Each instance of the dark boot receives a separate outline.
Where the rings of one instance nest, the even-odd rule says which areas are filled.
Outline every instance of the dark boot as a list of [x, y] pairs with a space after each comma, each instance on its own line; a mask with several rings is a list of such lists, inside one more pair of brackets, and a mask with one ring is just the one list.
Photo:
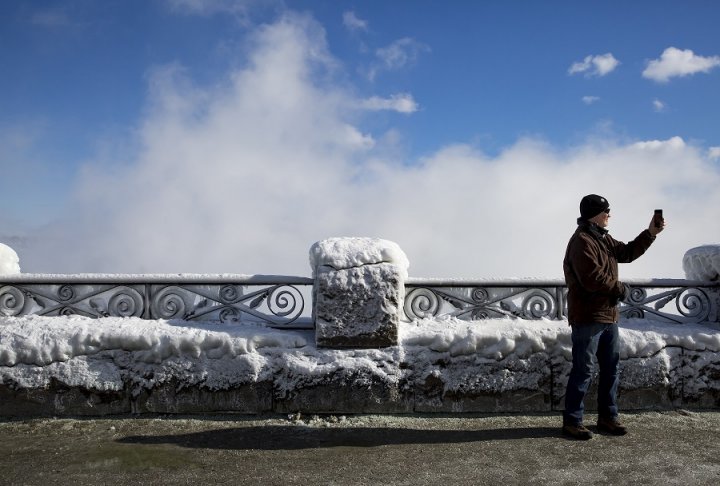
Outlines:
[[582, 424], [565, 424], [562, 429], [562, 433], [567, 436], [579, 440], [590, 440], [593, 436], [592, 432]]
[[613, 418], [599, 417], [597, 424], [598, 431], [607, 433], [618, 436], [627, 434], [627, 429], [617, 418]]

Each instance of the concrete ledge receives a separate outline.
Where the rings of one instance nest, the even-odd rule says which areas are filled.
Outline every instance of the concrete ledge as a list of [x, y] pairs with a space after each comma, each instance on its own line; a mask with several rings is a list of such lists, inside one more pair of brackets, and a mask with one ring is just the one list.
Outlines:
[[429, 373], [425, 370], [415, 380], [415, 412], [531, 412], [551, 411], [551, 377], [548, 356], [542, 353], [537, 353], [524, 360], [506, 360], [476, 364], [476, 357], [464, 356], [459, 359], [436, 362]]
[[378, 376], [367, 371], [363, 372], [342, 370], [325, 377], [320, 383], [304, 384], [289, 392], [276, 393], [274, 411], [282, 413], [296, 412], [311, 413], [409, 413], [414, 411], [412, 396], [402, 391], [400, 383], [387, 381]]
[[[650, 358], [630, 358], [620, 361], [620, 385], [618, 389], [618, 404], [620, 408], [625, 410], [662, 409], [670, 409], [686, 405], [683, 395], [683, 387], [681, 377], [681, 370], [684, 362], [683, 349], [676, 347], [666, 347]], [[553, 368], [553, 410], [562, 410], [564, 406], [565, 389], [571, 366], [569, 362], [564, 362]], [[585, 408], [589, 411], [597, 410], [597, 384], [598, 376], [596, 371], [594, 378], [585, 400]], [[643, 383], [643, 387], [638, 387], [636, 383]]]
[[[190, 323], [111, 318], [107, 320], [26, 317], [6, 319], [0, 328], [0, 416], [7, 417], [206, 413], [224, 412], [251, 413], [513, 413], [562, 411], [566, 382], [570, 367], [570, 331], [566, 323], [548, 320], [536, 322], [513, 319], [472, 322], [453, 320], [428, 320], [400, 324], [398, 345], [375, 349], [330, 349], [317, 347], [312, 332], [270, 329], [263, 326], [233, 325], [200, 326]], [[621, 325], [621, 378], [618, 401], [622, 410], [689, 408], [720, 408], [720, 329], [710, 325], [665, 325], [644, 321]], [[587, 410], [595, 410], [596, 392], [592, 388], [585, 401]]]
[[[82, 386], [70, 386], [52, 378], [45, 387], [21, 388], [8, 381], [0, 385], [0, 417], [70, 416], [98, 416], [153, 413], [170, 414], [228, 412], [256, 414], [268, 413], [516, 413], [562, 411], [564, 390], [569, 363], [551, 365], [547, 355], [538, 353], [525, 360], [482, 364], [482, 373], [460, 373], [464, 367], [471, 368], [468, 357], [435, 364], [432, 370], [407, 368], [408, 363], [400, 363], [386, 375], [370, 369], [339, 369], [322, 376], [298, 380], [292, 390], [284, 389], [272, 378], [223, 389], [211, 389], [201, 383], [191, 384], [175, 378], [142, 389], [132, 380], [126, 380], [123, 389], [106, 391], [86, 389]], [[621, 361], [621, 383], [618, 399], [621, 410], [668, 410], [679, 407], [690, 409], [720, 408], [720, 357], [714, 352], [688, 351], [678, 347], [667, 347], [649, 358], [632, 358]], [[595, 410], [596, 388], [592, 387], [586, 399], [586, 410]], [[643, 386], [629, 385], [638, 382], [637, 374], [643, 374]], [[687, 376], [700, 376], [699, 380], [689, 381]], [[334, 355], [353, 352], [333, 350]], [[691, 374], [687, 372], [688, 366], [695, 371]]]
[[272, 383], [268, 382], [253, 383], [225, 390], [212, 390], [205, 387], [186, 387], [174, 380], [158, 387], [143, 391], [133, 400], [133, 413], [155, 413], [170, 414], [214, 412], [231, 411], [241, 413], [265, 413], [273, 410]]
[[130, 414], [132, 410], [132, 401], [131, 394], [124, 390], [120, 391], [102, 392], [75, 387], [71, 387], [55, 382], [44, 388], [17, 389], [5, 384], [0, 384], [0, 417], [73, 416], [100, 416]]

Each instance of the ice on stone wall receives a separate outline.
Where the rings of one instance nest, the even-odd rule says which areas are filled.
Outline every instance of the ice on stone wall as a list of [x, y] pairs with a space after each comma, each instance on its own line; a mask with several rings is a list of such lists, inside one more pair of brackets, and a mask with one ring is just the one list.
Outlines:
[[338, 270], [374, 264], [387, 263], [396, 265], [406, 279], [409, 266], [409, 260], [399, 245], [391, 241], [376, 238], [360, 237], [334, 237], [317, 242], [310, 248], [310, 264], [314, 276], [317, 269], [322, 266], [328, 266]]
[[687, 279], [693, 280], [710, 281], [716, 281], [720, 280], [720, 244], [701, 246], [688, 250], [683, 257], [683, 268]]
[[7, 275], [18, 274], [20, 273], [19, 258], [15, 251], [7, 245], [0, 243], [0, 275]]
[[[322, 350], [314, 346], [311, 331], [278, 330], [244, 324], [202, 325], [181, 321], [150, 321], [137, 318], [104, 318], [23, 316], [19, 317], [0, 317], [0, 384], [23, 388], [45, 387], [51, 380], [88, 389], [115, 390], [122, 386], [121, 375], [145, 389], [173, 379], [190, 386], [201, 384], [212, 389], [225, 389], [242, 384], [272, 380], [276, 389], [291, 391], [301, 384], [321, 383], [338, 371], [367, 372], [387, 383], [397, 382], [402, 375], [413, 381], [424, 381], [430, 376], [441, 375], [446, 390], [461, 390], [469, 386], [480, 386], [488, 391], [501, 392], [509, 388], [532, 388], [552, 360], [569, 364], [571, 347], [569, 327], [565, 321], [501, 319], [479, 322], [461, 321], [453, 318], [425, 320], [400, 324], [399, 345], [381, 349]], [[683, 368], [685, 384], [704, 381], [697, 386], [714, 389], [720, 388], [714, 373], [705, 374], [719, 366], [720, 332], [713, 327], [697, 324], [678, 325], [639, 319], [622, 322], [620, 352], [623, 360], [650, 359], [665, 349], [681, 349], [698, 355]], [[624, 375], [627, 388], [643, 387], [643, 374]], [[489, 369], [498, 369], [499, 376], [486, 376]], [[510, 377], [507, 370], [516, 370]]]
[[401, 271], [396, 265], [381, 263], [339, 270], [324, 268], [317, 272], [313, 298], [317, 343], [328, 347], [372, 347], [393, 345], [397, 342], [397, 330], [404, 294]]

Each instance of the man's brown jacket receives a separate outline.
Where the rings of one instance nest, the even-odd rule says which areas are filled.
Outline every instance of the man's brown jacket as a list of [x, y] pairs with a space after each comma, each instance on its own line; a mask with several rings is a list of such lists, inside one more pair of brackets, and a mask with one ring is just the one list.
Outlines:
[[632, 241], [626, 244], [611, 237], [606, 230], [585, 220], [579, 220], [577, 229], [569, 241], [563, 265], [566, 283], [568, 287], [567, 303], [568, 307], [568, 320], [571, 325], [595, 323], [616, 323], [619, 316], [617, 305], [625, 293], [625, 285], [618, 280], [618, 263], [630, 263], [646, 252], [655, 238], [648, 230], [644, 230]]

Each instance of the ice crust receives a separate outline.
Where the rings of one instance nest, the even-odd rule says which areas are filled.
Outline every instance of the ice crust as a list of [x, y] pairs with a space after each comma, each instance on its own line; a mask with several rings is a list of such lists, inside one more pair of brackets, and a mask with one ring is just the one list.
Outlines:
[[[328, 350], [316, 348], [311, 331], [274, 330], [258, 325], [199, 324], [182, 321], [151, 321], [134, 318], [104, 318], [23, 316], [19, 317], [0, 317], [0, 383], [21, 388], [45, 387], [54, 379], [69, 385], [98, 390], [120, 390], [127, 381], [141, 388], [150, 388], [174, 378], [188, 385], [200, 385], [212, 389], [224, 389], [243, 384], [271, 379], [279, 392], [292, 390], [299, 384], [320, 382], [337, 371], [370, 373], [389, 383], [397, 383], [402, 377], [417, 380], [442, 372], [447, 389], [464, 387], [471, 378], [487, 374], [488, 364], [498, 364], [498, 376], [485, 376], [483, 386], [500, 392], [510, 387], [531, 387], [546, 370], [548, 360], [569, 363], [571, 355], [570, 329], [566, 321], [504, 319], [469, 322], [450, 318], [400, 323], [399, 345], [381, 349]], [[700, 358], [688, 362], [683, 372], [687, 384], [706, 380], [701, 374], [720, 350], [720, 328], [715, 325], [691, 324], [677, 325], [637, 319], [621, 323], [621, 354], [623, 360], [660, 359], [666, 350], [679, 347], [699, 354]], [[638, 388], [653, 377], [640, 373], [623, 379], [637, 381], [626, 385]], [[512, 374], [510, 369], [523, 369], [523, 374]], [[530, 380], [526, 383], [507, 381], [519, 379]], [[451, 363], [441, 370], [437, 363]]]

